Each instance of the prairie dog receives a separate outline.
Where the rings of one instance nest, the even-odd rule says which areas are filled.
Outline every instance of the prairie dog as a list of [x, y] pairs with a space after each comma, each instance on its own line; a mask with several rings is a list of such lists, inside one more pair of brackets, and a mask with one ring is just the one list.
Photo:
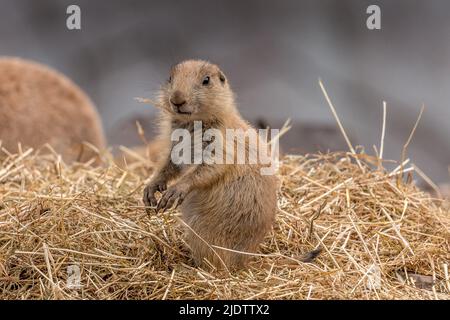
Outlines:
[[65, 76], [41, 64], [17, 58], [0, 57], [0, 139], [4, 148], [11, 152], [16, 152], [18, 143], [25, 147], [39, 148], [48, 143], [61, 155], [65, 161], [71, 162], [76, 160], [83, 161], [88, 160], [95, 155], [93, 151], [81, 144], [86, 141], [99, 148], [103, 148], [105, 144], [101, 123], [96, 110], [89, 98], [83, 93], [81, 89]]
[[[233, 269], [244, 267], [252, 255], [235, 252], [255, 253], [259, 245], [272, 226], [277, 210], [277, 195], [278, 180], [275, 175], [261, 175], [259, 164], [176, 164], [172, 161], [171, 153], [175, 143], [171, 141], [171, 133], [176, 129], [187, 129], [193, 135], [194, 121], [201, 121], [203, 133], [208, 129], [217, 129], [224, 133], [226, 129], [251, 129], [250, 125], [242, 119], [236, 107], [233, 93], [225, 76], [218, 66], [205, 61], [189, 60], [178, 64], [172, 68], [169, 79], [160, 92], [157, 103], [162, 110], [161, 119], [161, 135], [158, 139], [166, 144], [160, 148], [160, 160], [150, 182], [145, 189], [143, 200], [146, 206], [157, 206], [156, 211], [168, 209], [175, 204], [180, 206], [183, 221], [188, 225], [186, 229], [186, 239], [192, 251], [194, 259], [198, 265], [203, 265], [206, 259], [220, 270], [225, 265]], [[158, 202], [155, 196], [157, 191], [163, 194]], [[175, 182], [168, 187], [168, 182]], [[216, 247], [230, 249], [225, 250]]]

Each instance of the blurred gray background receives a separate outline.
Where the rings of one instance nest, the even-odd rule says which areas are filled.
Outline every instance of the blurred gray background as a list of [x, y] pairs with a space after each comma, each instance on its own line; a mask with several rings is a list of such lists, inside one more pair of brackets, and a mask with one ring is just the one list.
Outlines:
[[[426, 106], [425, 113], [410, 146], [408, 154], [417, 165], [436, 182], [449, 181], [450, 146], [450, 1], [417, 1], [342, 1], [124, 1], [0, 0], [0, 55], [20, 56], [50, 65], [70, 77], [88, 93], [100, 112], [110, 145], [132, 145], [140, 142], [135, 129], [135, 120], [140, 120], [150, 139], [155, 108], [135, 102], [133, 97], [151, 97], [165, 79], [172, 64], [188, 58], [203, 58], [219, 64], [227, 75], [235, 91], [242, 115], [254, 123], [266, 123], [278, 128], [289, 117], [295, 126], [283, 139], [283, 150], [293, 152], [344, 149], [345, 145], [318, 85], [317, 79], [321, 77], [340, 116], [354, 143], [362, 145], [371, 153], [373, 144], [379, 146], [382, 115], [382, 101], [387, 100], [388, 114], [385, 147], [385, 158], [400, 159], [401, 150], [413, 126], [423, 102]], [[66, 27], [66, 9], [69, 4], [80, 5], [82, 13], [82, 31], [69, 31]], [[371, 3], [381, 6], [381, 30], [367, 30], [366, 25], [366, 9]]]

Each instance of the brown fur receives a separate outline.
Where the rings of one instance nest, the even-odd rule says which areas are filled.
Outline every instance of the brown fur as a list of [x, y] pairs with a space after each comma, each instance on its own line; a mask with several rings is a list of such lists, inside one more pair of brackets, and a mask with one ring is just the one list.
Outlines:
[[[240, 164], [209, 164], [175, 165], [170, 158], [172, 143], [169, 138], [172, 130], [178, 128], [192, 129], [194, 120], [203, 120], [203, 130], [214, 128], [224, 132], [226, 128], [247, 130], [251, 126], [242, 119], [235, 106], [234, 96], [223, 74], [217, 66], [204, 61], [190, 61], [181, 62], [172, 69], [170, 82], [163, 86], [159, 98], [159, 103], [163, 111], [161, 118], [161, 138], [165, 143], [165, 147], [161, 148], [161, 161], [151, 181], [144, 191], [144, 203], [148, 206], [157, 205], [157, 209], [165, 209], [181, 203], [181, 210], [184, 222], [188, 225], [186, 238], [197, 264], [203, 264], [205, 258], [219, 269], [223, 267], [222, 260], [229, 268], [240, 268], [245, 266], [250, 256], [216, 248], [212, 250], [210, 246], [219, 246], [233, 250], [254, 253], [265, 236], [271, 228], [277, 211], [277, 200], [276, 193], [278, 181], [275, 176], [265, 176], [260, 174], [260, 165]], [[191, 114], [178, 114], [171, 98], [176, 103], [187, 101], [179, 109], [183, 112], [191, 112]], [[201, 84], [207, 75], [211, 78], [207, 87]], [[158, 203], [154, 194], [159, 191], [164, 193]], [[176, 181], [167, 190], [167, 183], [174, 180]]]
[[37, 63], [15, 58], [0, 58], [0, 140], [8, 151], [15, 152], [19, 142], [24, 147], [39, 148], [48, 142], [68, 162], [76, 160], [82, 161], [90, 159], [94, 155], [93, 151], [81, 144], [87, 141], [100, 149], [105, 145], [101, 124], [97, 113], [92, 103], [79, 87], [63, 75]]

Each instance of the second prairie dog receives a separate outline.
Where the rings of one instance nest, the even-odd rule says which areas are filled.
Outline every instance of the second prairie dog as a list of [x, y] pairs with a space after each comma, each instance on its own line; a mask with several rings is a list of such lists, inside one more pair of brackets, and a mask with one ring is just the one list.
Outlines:
[[[158, 104], [162, 109], [161, 120], [161, 139], [165, 144], [161, 149], [160, 160], [150, 182], [144, 191], [144, 203], [148, 206], [157, 206], [157, 210], [170, 208], [176, 203], [180, 204], [183, 221], [188, 225], [186, 238], [197, 264], [205, 264], [205, 259], [220, 269], [224, 264], [232, 269], [244, 267], [251, 255], [233, 252], [237, 251], [255, 253], [259, 245], [272, 227], [277, 210], [277, 195], [278, 179], [273, 175], [260, 175], [260, 165], [240, 164], [203, 164], [175, 165], [172, 161], [170, 155], [173, 145], [170, 136], [174, 129], [183, 128], [193, 131], [193, 121], [202, 121], [203, 131], [209, 128], [214, 128], [223, 132], [227, 129], [250, 129], [250, 125], [242, 119], [235, 105], [233, 93], [223, 73], [218, 66], [199, 60], [189, 60], [181, 63], [172, 68], [169, 80], [160, 93]], [[157, 191], [162, 192], [161, 200], [157, 201], [155, 195]], [[224, 250], [216, 247], [223, 247], [231, 250]], [[175, 182], [168, 187], [168, 182]]]
[[41, 64], [17, 58], [0, 57], [0, 139], [4, 148], [10, 152], [16, 152], [19, 142], [24, 148], [29, 147], [36, 149], [48, 143], [57, 153], [61, 154], [64, 160], [70, 162], [77, 160], [85, 161], [95, 156], [95, 152], [82, 144], [86, 141], [98, 148], [104, 148], [105, 141], [100, 120], [95, 108], [90, 100], [82, 90], [65, 76]]

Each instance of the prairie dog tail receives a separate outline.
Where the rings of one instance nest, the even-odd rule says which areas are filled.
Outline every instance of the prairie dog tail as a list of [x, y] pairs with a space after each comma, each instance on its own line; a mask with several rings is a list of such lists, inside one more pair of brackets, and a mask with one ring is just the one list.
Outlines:
[[283, 264], [291, 266], [298, 266], [299, 262], [306, 263], [312, 263], [319, 256], [322, 251], [322, 247], [321, 249], [320, 247], [315, 249], [300, 256], [289, 257], [285, 257], [279, 261], [283, 263]]
[[308, 263], [313, 262], [317, 256], [319, 256], [322, 251], [322, 248], [319, 247], [303, 255], [299, 260], [303, 262]]

